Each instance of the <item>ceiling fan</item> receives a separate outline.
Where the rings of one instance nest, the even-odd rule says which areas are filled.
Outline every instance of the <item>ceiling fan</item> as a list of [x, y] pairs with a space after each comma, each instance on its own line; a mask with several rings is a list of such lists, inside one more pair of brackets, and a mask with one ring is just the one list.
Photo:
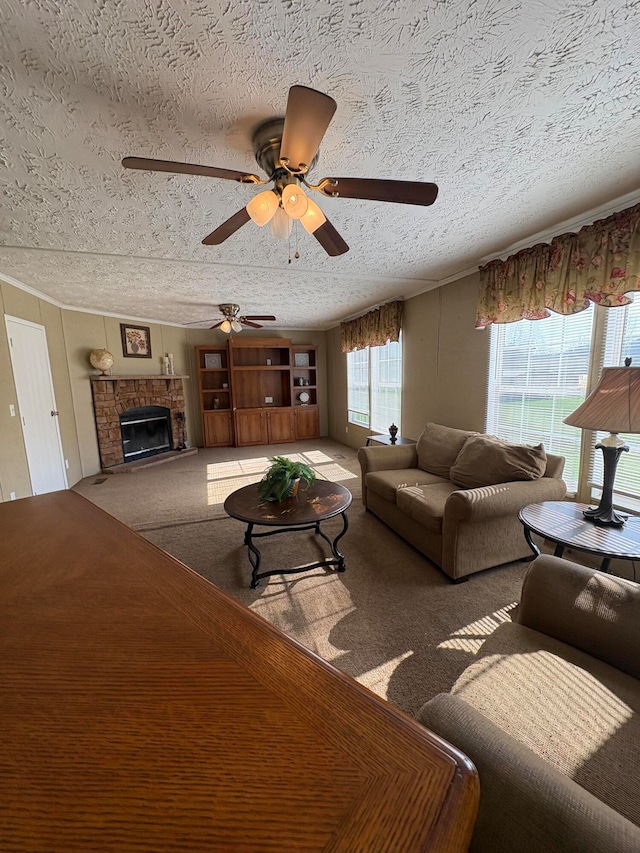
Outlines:
[[263, 185], [273, 182], [273, 188], [258, 193], [246, 205], [201, 241], [205, 245], [219, 245], [252, 219], [260, 228], [270, 222], [270, 230], [275, 236], [287, 238], [291, 230], [292, 220], [297, 219], [308, 233], [312, 234], [329, 255], [336, 256], [345, 253], [349, 247], [316, 203], [305, 192], [303, 187], [331, 198], [351, 198], [427, 206], [435, 202], [438, 192], [436, 183], [375, 179], [328, 177], [322, 179], [315, 185], [307, 181], [308, 174], [317, 161], [319, 146], [336, 110], [336, 102], [328, 95], [304, 86], [294, 85], [289, 91], [285, 118], [272, 119], [261, 124], [254, 133], [253, 146], [257, 164], [268, 174], [268, 180], [263, 180], [256, 175], [228, 169], [177, 162], [133, 157], [125, 157], [121, 162], [125, 168], [197, 175], [226, 179], [248, 184]]
[[[219, 327], [221, 331], [228, 334], [233, 331], [237, 333], [241, 331], [243, 325], [258, 329], [263, 327], [260, 323], [253, 322], [257, 320], [266, 321], [275, 321], [276, 317], [272, 315], [247, 315], [239, 316], [240, 307], [236, 304], [228, 303], [218, 305], [220, 312], [224, 317], [209, 328], [214, 329]], [[195, 323], [210, 322], [200, 320], [185, 325], [194, 325]]]

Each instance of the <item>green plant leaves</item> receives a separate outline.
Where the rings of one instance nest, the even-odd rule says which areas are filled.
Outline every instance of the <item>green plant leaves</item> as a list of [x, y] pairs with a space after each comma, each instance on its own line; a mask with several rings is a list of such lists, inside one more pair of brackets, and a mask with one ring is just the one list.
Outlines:
[[298, 462], [282, 456], [275, 456], [270, 458], [272, 464], [258, 485], [259, 497], [263, 500], [277, 502], [284, 500], [292, 495], [296, 480], [300, 480], [308, 486], [313, 484], [316, 479], [315, 473], [310, 466], [302, 462]]

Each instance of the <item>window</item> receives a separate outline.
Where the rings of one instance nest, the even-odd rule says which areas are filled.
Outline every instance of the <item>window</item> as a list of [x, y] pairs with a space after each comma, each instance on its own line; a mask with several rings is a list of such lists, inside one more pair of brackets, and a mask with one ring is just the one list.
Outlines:
[[563, 419], [578, 407], [585, 397], [589, 370], [594, 309], [592, 305], [588, 310], [572, 316], [553, 315], [541, 321], [527, 321], [491, 326], [490, 370], [488, 388], [487, 432], [507, 440], [529, 444], [544, 443], [546, 451], [566, 457], [564, 478], [570, 491], [576, 491], [579, 477], [581, 430], [563, 424]]
[[401, 429], [402, 350], [401, 338], [399, 342], [390, 342], [380, 347], [367, 347], [347, 354], [348, 412], [348, 421], [378, 432], [385, 433], [393, 422]]
[[[579, 492], [581, 500], [597, 502], [600, 498], [603, 476], [602, 452], [594, 446], [606, 433], [593, 434], [564, 424], [562, 419], [577, 408], [586, 395], [589, 375], [594, 388], [602, 367], [622, 365], [626, 357], [632, 357], [635, 366], [640, 366], [640, 297], [627, 307], [604, 309], [595, 307], [571, 316], [554, 315], [541, 321], [524, 321], [491, 327], [490, 361], [488, 389], [487, 431], [507, 440], [532, 444], [543, 442], [547, 451], [565, 456], [566, 462], [563, 476], [570, 492]], [[640, 436], [624, 435], [631, 452], [621, 455], [616, 475], [614, 499], [617, 506], [640, 512]], [[583, 441], [589, 443], [581, 462], [581, 450]]]
[[[630, 305], [623, 308], [610, 309], [606, 311], [604, 330], [603, 364], [607, 366], [623, 365], [625, 358], [631, 357], [634, 366], [640, 366], [640, 299], [636, 295], [636, 300]], [[614, 485], [614, 501], [618, 506], [640, 511], [640, 435], [627, 434], [622, 436], [630, 451], [621, 455], [617, 468]], [[599, 500], [603, 479], [603, 458], [601, 450], [595, 448], [596, 441], [606, 437], [607, 433], [598, 432], [591, 442], [591, 450], [589, 457], [588, 483], [592, 500]]]

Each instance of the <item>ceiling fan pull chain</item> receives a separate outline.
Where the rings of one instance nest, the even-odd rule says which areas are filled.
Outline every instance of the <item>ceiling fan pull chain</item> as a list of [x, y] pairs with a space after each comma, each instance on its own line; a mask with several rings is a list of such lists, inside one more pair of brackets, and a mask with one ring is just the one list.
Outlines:
[[298, 220], [295, 220], [294, 224], [295, 226], [295, 246], [296, 250], [294, 256], [296, 259], [300, 259], [300, 254], [298, 250]]

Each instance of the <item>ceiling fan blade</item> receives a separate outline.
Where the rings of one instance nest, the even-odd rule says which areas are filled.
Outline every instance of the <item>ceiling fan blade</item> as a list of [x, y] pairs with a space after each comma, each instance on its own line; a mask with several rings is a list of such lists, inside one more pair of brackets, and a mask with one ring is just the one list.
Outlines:
[[179, 162], [132, 157], [127, 157], [122, 160], [122, 164], [125, 168], [143, 170], [157, 171], [193, 175], [197, 175], [253, 183], [253, 178], [260, 180], [255, 176], [239, 171], [207, 166]]
[[313, 235], [330, 256], [338, 256], [349, 251], [349, 247], [328, 219], [323, 224], [313, 232]]
[[219, 321], [216, 324], [208, 328], [211, 329], [209, 330], [215, 329], [222, 325], [222, 324], [224, 321], [224, 319]]
[[[320, 192], [329, 197], [340, 197], [429, 206], [434, 203], [438, 194], [438, 187], [435, 183], [373, 179], [347, 178], [328, 178], [332, 183], [325, 186]], [[332, 184], [337, 181], [337, 186]]]
[[275, 321], [276, 317], [273, 315], [246, 315], [240, 318], [243, 323], [246, 320], [251, 320], [256, 321], [254, 320], [269, 321]]
[[219, 245], [249, 221], [250, 217], [245, 207], [243, 207], [210, 234], [202, 240], [203, 245]]
[[308, 87], [296, 85], [290, 88], [288, 98], [280, 151], [281, 158], [288, 158], [289, 168], [295, 171], [302, 165], [310, 166], [337, 107], [336, 102], [327, 95]]
[[246, 318], [242, 317], [244, 318], [240, 318], [240, 322], [244, 325], [254, 328], [258, 329], [262, 328], [262, 325], [249, 321]]
[[204, 319], [196, 321], [190, 321], [182, 324], [186, 326], [191, 325], [196, 325], [198, 324], [212, 322], [213, 318], [209, 318], [211, 319]]

